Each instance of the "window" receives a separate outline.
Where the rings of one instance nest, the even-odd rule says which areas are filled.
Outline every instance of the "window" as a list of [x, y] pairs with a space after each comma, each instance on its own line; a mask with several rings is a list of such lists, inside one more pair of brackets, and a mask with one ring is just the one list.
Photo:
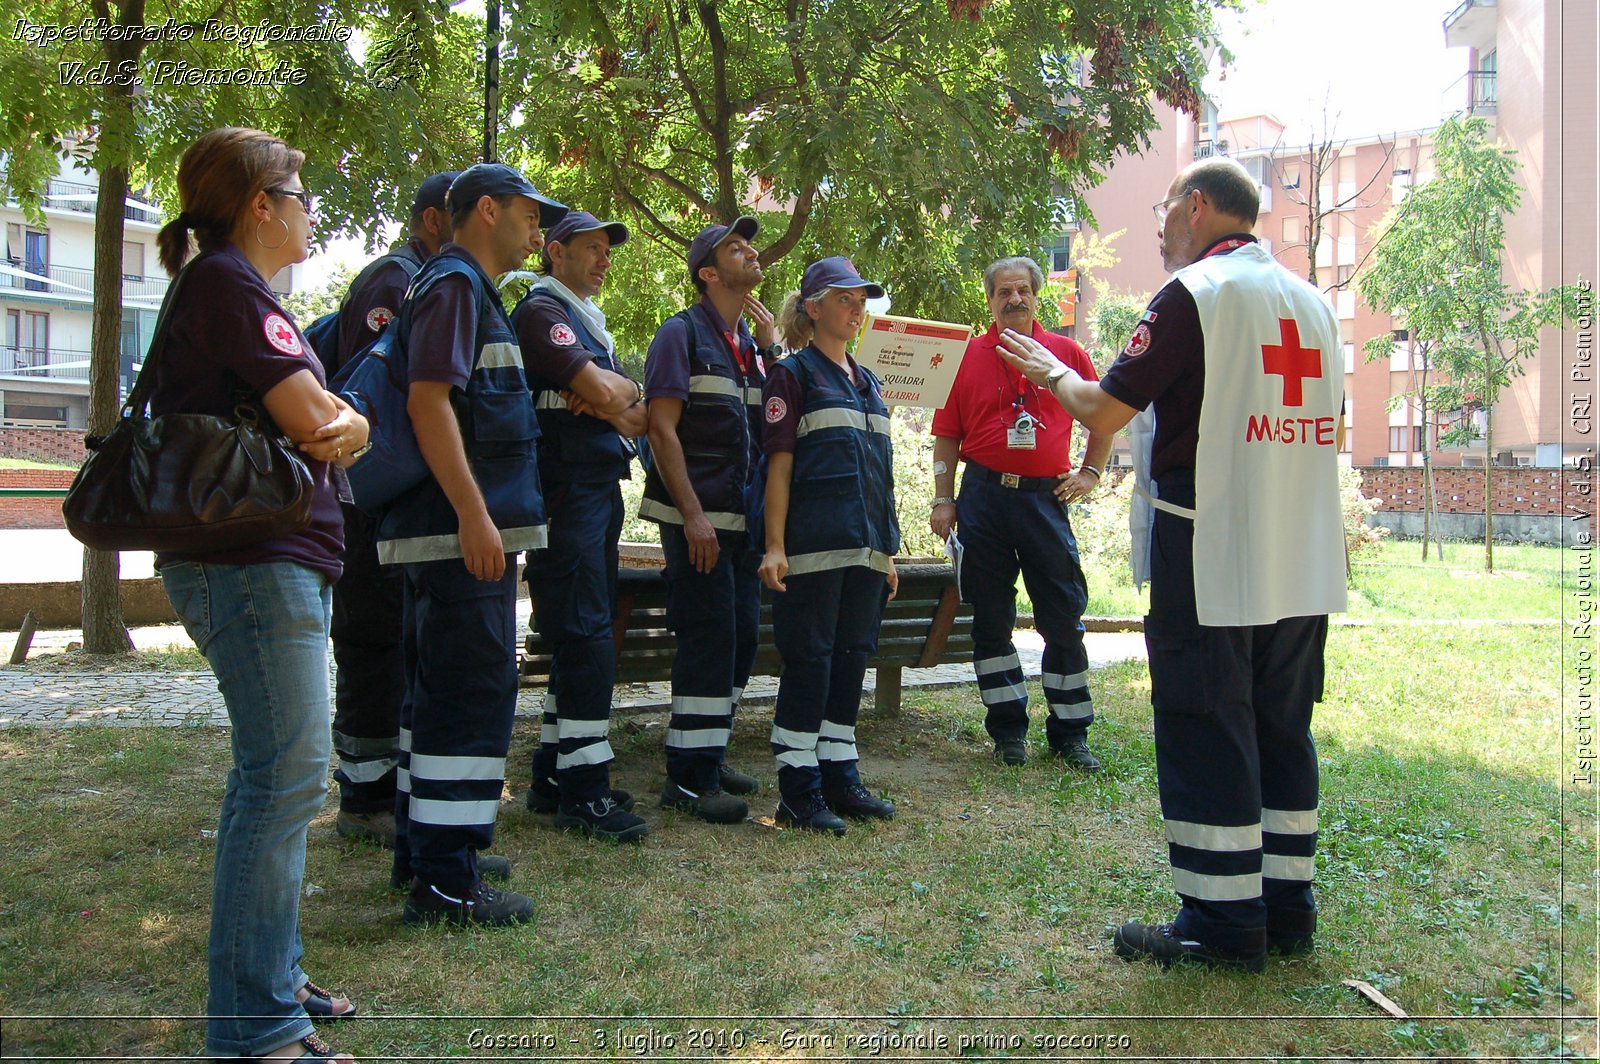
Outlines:
[[5, 368], [9, 371], [47, 365], [49, 345], [49, 313], [7, 310], [5, 324]]
[[1285, 244], [1291, 244], [1300, 241], [1301, 221], [1299, 215], [1289, 215], [1284, 218], [1282, 224], [1282, 239]]
[[126, 280], [141, 280], [144, 276], [145, 244], [138, 242], [123, 241], [122, 274]]
[[1391, 452], [1421, 452], [1424, 448], [1424, 429], [1420, 426], [1391, 426], [1390, 431], [1390, 439], [1389, 448]]
[[1388, 467], [1390, 463], [1389, 458], [1386, 454], [1381, 456], [1374, 456], [1371, 460], [1370, 465], [1377, 467]]
[[24, 255], [24, 269], [33, 276], [25, 280], [25, 286], [28, 290], [43, 291], [48, 289], [47, 273], [49, 261], [49, 242], [47, 233], [27, 228], [23, 234]]
[[1043, 249], [1048, 264], [1047, 272], [1053, 273], [1067, 270], [1070, 266], [1070, 234], [1062, 233]]

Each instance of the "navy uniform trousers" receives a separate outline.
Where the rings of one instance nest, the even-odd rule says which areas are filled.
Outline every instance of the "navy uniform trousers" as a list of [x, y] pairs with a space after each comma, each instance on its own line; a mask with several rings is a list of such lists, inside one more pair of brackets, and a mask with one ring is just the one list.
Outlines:
[[664, 746], [669, 779], [695, 794], [720, 790], [719, 769], [731, 737], [733, 714], [753, 666], [757, 649], [760, 609], [759, 555], [749, 549], [747, 533], [718, 530], [719, 557], [711, 573], [699, 573], [689, 560], [688, 545], [681, 526], [664, 523], [659, 525], [668, 587], [668, 622], [678, 642], [671, 672], [671, 714]]
[[400, 757], [396, 811], [397, 841], [394, 869], [404, 882], [412, 876], [458, 897], [478, 881], [476, 852], [491, 846], [503, 785], [518, 688], [516, 657], [516, 557], [507, 555], [505, 575], [498, 581], [478, 581], [459, 558], [405, 564], [404, 639], [407, 691], [401, 708]]
[[787, 591], [773, 593], [774, 642], [784, 662], [775, 709], [771, 743], [778, 765], [780, 795], [788, 802], [824, 787], [831, 792], [860, 783], [855, 732], [867, 664], [875, 649], [888, 590], [885, 574], [861, 565], [785, 577]]
[[405, 674], [401, 648], [403, 576], [397, 567], [378, 564], [375, 521], [352, 504], [344, 503], [345, 538], [342, 577], [334, 584], [331, 634], [337, 667], [333, 745], [339, 760], [335, 776], [340, 786], [340, 808], [348, 813], [370, 814], [394, 808], [400, 707], [404, 694]]
[[525, 571], [539, 634], [554, 651], [539, 748], [533, 756], [533, 778], [555, 781], [563, 806], [595, 801], [609, 794], [609, 766], [614, 757], [608, 734], [616, 667], [613, 633], [623, 502], [616, 480], [588, 483], [547, 483], [545, 495], [550, 528], [547, 548], [529, 552]]
[[1088, 662], [1082, 620], [1088, 593], [1069, 519], [1053, 492], [1054, 478], [1023, 478], [1023, 488], [1007, 488], [997, 482], [998, 474], [969, 462], [963, 475], [958, 504], [958, 536], [964, 548], [960, 593], [973, 607], [974, 666], [986, 715], [985, 728], [996, 742], [1025, 739], [1028, 729], [1026, 685], [1012, 636], [1016, 615], [1015, 587], [1019, 569], [1033, 604], [1035, 628], [1044, 640], [1041, 681], [1050, 712], [1046, 720], [1046, 739], [1053, 749], [1083, 735], [1095, 718], [1088, 683]]
[[[1174, 923], [1179, 936], [1250, 956], [1265, 951], [1268, 940], [1311, 936], [1317, 920], [1312, 888], [1317, 830], [1318, 763], [1310, 728], [1313, 706], [1322, 696], [1327, 616], [1295, 617], [1257, 626], [1215, 627], [1198, 624], [1194, 595], [1191, 520], [1156, 510], [1152, 542], [1151, 611], [1146, 620], [1159, 790], [1174, 884], [1183, 904]], [[1194, 505], [1193, 471], [1172, 471], [1159, 478], [1159, 497], [1188, 508]]]

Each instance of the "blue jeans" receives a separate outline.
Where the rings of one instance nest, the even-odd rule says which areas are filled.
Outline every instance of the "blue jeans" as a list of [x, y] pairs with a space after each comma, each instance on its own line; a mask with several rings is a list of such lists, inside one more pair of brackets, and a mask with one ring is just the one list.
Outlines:
[[295, 994], [307, 979], [300, 967], [299, 907], [309, 824], [324, 803], [331, 745], [328, 658], [331, 588], [325, 575], [291, 562], [233, 565], [176, 562], [162, 567], [161, 574], [169, 601], [214, 672], [230, 718], [233, 766], [228, 773], [218, 826], [208, 964], [207, 1053], [216, 1056], [256, 1055], [310, 1034], [313, 1026]]

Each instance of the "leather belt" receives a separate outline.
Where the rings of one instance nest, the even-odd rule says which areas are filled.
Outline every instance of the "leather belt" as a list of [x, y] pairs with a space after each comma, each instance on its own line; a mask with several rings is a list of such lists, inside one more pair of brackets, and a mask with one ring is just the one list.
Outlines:
[[996, 471], [968, 460], [966, 466], [968, 475], [972, 475], [1005, 488], [1022, 491], [1031, 491], [1052, 490], [1059, 481], [1054, 477], [1029, 477]]

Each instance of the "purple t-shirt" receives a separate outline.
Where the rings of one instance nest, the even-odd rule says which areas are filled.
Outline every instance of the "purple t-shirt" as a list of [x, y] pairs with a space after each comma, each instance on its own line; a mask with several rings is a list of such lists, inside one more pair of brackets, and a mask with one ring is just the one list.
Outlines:
[[[465, 390], [475, 364], [478, 315], [472, 278], [460, 273], [450, 273], [434, 281], [412, 310], [411, 329], [407, 341], [410, 380], [449, 384]], [[469, 262], [475, 261], [467, 251], [454, 243], [447, 243], [441, 250], [440, 255], [452, 254]]]
[[[351, 289], [341, 310], [337, 356], [333, 364], [341, 368], [356, 352], [372, 343], [397, 313], [410, 282], [410, 275], [399, 261], [391, 259], [377, 268], [360, 286]], [[414, 238], [406, 245], [419, 261], [424, 262], [430, 257], [427, 248]]]
[[546, 388], [567, 389], [584, 367], [595, 362], [595, 355], [581, 344], [570, 323], [569, 310], [559, 298], [541, 292], [526, 300], [522, 305], [515, 321], [517, 337], [530, 387], [537, 391]]
[[[231, 244], [200, 256], [189, 269], [171, 315], [171, 326], [165, 349], [155, 353], [157, 378], [150, 405], [152, 414], [197, 413], [231, 417], [242, 392], [257, 400], [296, 372], [307, 371], [325, 385], [323, 370], [295, 323], [239, 249]], [[341, 572], [343, 518], [329, 464], [305, 458], [315, 486], [312, 520], [308, 528], [292, 535], [228, 551], [157, 554], [156, 567], [176, 561], [239, 565], [285, 561], [305, 565], [337, 580]]]
[[[764, 449], [767, 454], [796, 452], [798, 424], [804, 414], [806, 394], [797, 376], [785, 359], [774, 364], [769, 372], [764, 391]], [[847, 354], [848, 374], [851, 383], [861, 400], [870, 400], [874, 389], [866, 376], [860, 372], [854, 359]], [[812, 387], [825, 393], [836, 389], [832, 378], [822, 380], [812, 379]]]
[[[647, 399], [663, 397], [687, 400], [691, 363], [690, 354], [694, 341], [692, 329], [683, 318], [675, 316], [666, 321], [657, 331], [647, 351], [644, 386]], [[709, 299], [703, 298], [698, 305], [716, 334], [723, 336], [735, 335], [745, 362], [760, 367], [761, 361], [747, 324], [741, 315], [736, 332], [727, 325]]]

